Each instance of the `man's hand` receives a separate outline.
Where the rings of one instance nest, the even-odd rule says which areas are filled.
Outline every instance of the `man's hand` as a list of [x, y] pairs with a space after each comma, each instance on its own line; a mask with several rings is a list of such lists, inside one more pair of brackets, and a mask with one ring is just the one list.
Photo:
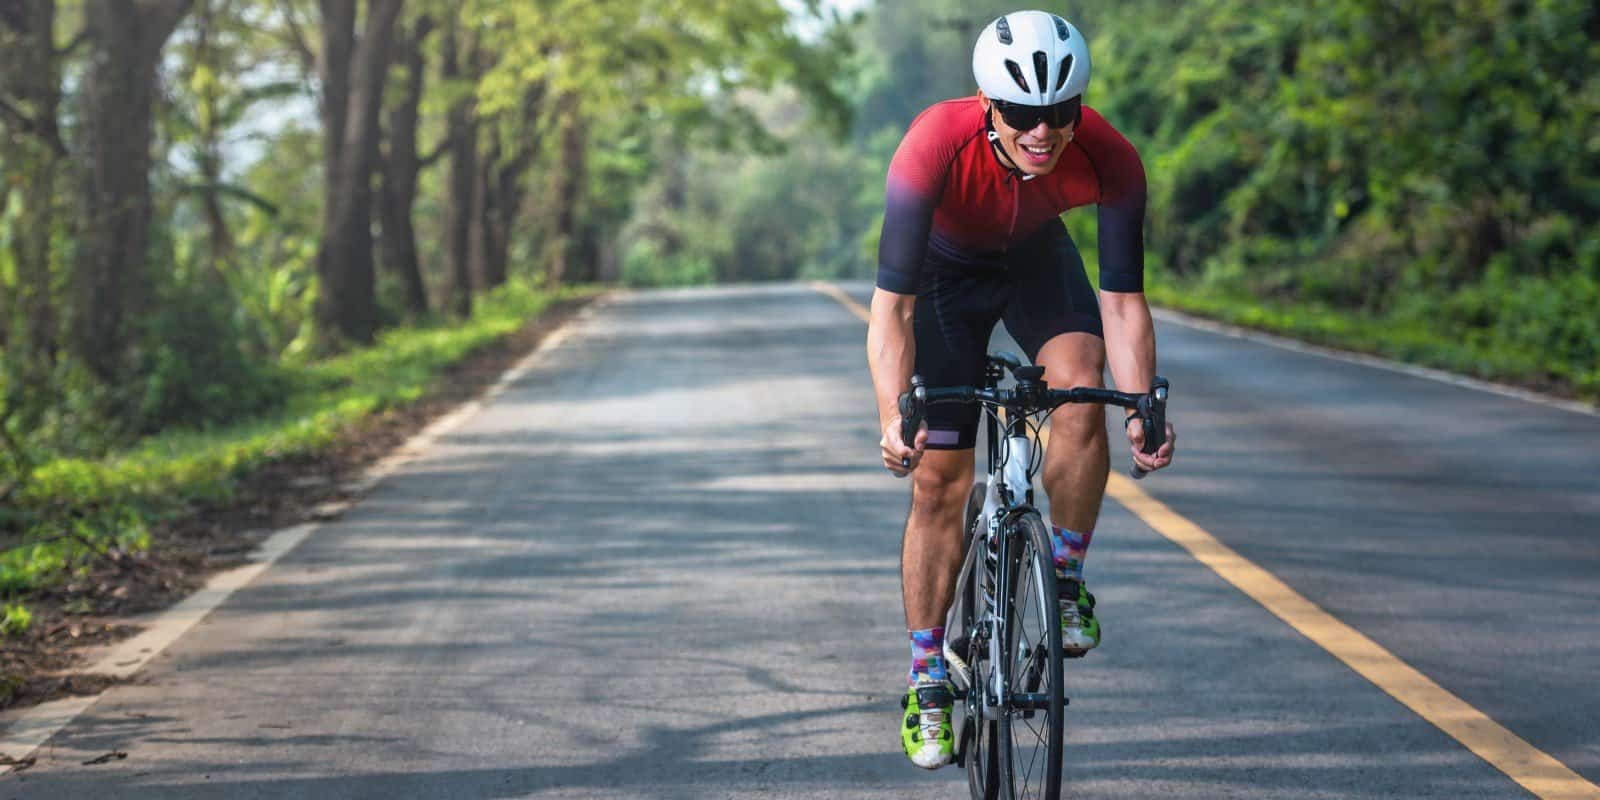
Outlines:
[[[904, 477], [916, 469], [925, 450], [928, 436], [928, 428], [925, 423], [920, 426], [914, 438], [915, 447], [908, 447], [904, 444], [901, 431], [902, 417], [897, 414], [892, 416], [884, 428], [880, 445], [884, 466], [897, 477]], [[909, 462], [909, 467], [902, 465]]]
[[1174, 427], [1170, 422], [1166, 422], [1166, 441], [1153, 455], [1142, 452], [1145, 442], [1143, 422], [1138, 415], [1132, 415], [1126, 419], [1125, 429], [1135, 463], [1145, 471], [1154, 471], [1170, 465], [1175, 451], [1176, 436]]

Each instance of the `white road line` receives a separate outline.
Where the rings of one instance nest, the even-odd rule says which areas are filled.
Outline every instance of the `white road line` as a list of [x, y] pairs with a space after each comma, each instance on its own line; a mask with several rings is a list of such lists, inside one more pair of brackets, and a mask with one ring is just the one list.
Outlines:
[[[146, 627], [140, 634], [111, 647], [89, 667], [89, 672], [122, 677], [131, 677], [217, 607], [321, 527], [323, 523], [307, 523], [276, 531], [252, 554], [251, 563], [213, 576], [202, 589], [174, 606], [149, 618], [130, 620]], [[543, 339], [539, 346], [501, 376], [497, 382], [479, 398], [467, 402], [438, 419], [371, 467], [349, 489], [362, 496], [405, 464], [422, 454], [441, 436], [461, 425], [539, 365], [545, 355], [569, 337], [575, 325], [613, 300], [608, 296], [599, 298]], [[38, 705], [14, 715], [0, 740], [0, 754], [19, 760], [25, 759], [98, 700], [102, 694], [67, 698]], [[356, 498], [324, 508], [327, 513], [340, 513], [360, 500]], [[13, 767], [0, 768], [0, 777], [11, 774]]]
[[1365, 366], [1520, 400], [1587, 416], [1600, 416], [1600, 408], [1580, 402], [1559, 398], [1533, 391], [1468, 377], [1437, 369], [1408, 364], [1377, 356], [1351, 352], [1303, 342], [1276, 335], [1206, 319], [1170, 309], [1159, 308], [1151, 310], [1157, 319], [1191, 328], [1249, 341], [1299, 353], [1314, 355], [1343, 362]]

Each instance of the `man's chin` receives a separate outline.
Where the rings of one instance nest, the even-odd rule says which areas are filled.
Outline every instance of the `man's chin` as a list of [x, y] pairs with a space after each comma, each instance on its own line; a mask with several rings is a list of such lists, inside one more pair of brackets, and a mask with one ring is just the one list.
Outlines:
[[1038, 165], [1025, 163], [1019, 165], [1020, 171], [1027, 175], [1035, 177], [1041, 177], [1050, 174], [1055, 168], [1059, 162], [1059, 155], [1042, 165]]
[[1023, 174], [1034, 176], [1041, 176], [1049, 174], [1058, 164], [1062, 154], [1058, 148], [1047, 161], [1037, 162], [1027, 156], [1024, 152], [1010, 153], [1012, 161]]

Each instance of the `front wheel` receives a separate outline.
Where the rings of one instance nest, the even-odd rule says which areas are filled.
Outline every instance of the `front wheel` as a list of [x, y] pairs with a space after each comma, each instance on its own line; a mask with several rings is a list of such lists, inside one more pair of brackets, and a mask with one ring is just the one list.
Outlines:
[[[962, 748], [972, 799], [996, 800], [1000, 783], [997, 723], [983, 718], [984, 691], [991, 683], [991, 673], [994, 668], [990, 658], [987, 637], [979, 624], [986, 602], [983, 591], [985, 563], [981, 558], [974, 561], [970, 571], [959, 578], [959, 626], [955, 642], [968, 667], [971, 678], [963, 708]], [[972, 486], [964, 515], [966, 548], [983, 547], [987, 521], [980, 517], [988, 484], [980, 479]]]
[[1003, 609], [1006, 647], [1002, 664], [1010, 697], [1003, 705], [997, 721], [1000, 758], [1006, 800], [1058, 800], [1060, 795], [1064, 721], [1063, 658], [1058, 593], [1049, 534], [1037, 512], [1016, 516], [1007, 537], [1007, 596]]

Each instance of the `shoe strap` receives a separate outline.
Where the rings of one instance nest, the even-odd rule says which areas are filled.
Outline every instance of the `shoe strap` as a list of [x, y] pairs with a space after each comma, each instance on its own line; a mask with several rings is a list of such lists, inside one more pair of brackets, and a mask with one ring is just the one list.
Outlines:
[[948, 686], [942, 683], [932, 685], [917, 687], [915, 691], [919, 708], [924, 711], [943, 708], [953, 703], [953, 695]]
[[1094, 595], [1084, 588], [1079, 580], [1071, 578], [1058, 580], [1058, 596], [1060, 600], [1086, 606], [1091, 610], [1095, 605]]

